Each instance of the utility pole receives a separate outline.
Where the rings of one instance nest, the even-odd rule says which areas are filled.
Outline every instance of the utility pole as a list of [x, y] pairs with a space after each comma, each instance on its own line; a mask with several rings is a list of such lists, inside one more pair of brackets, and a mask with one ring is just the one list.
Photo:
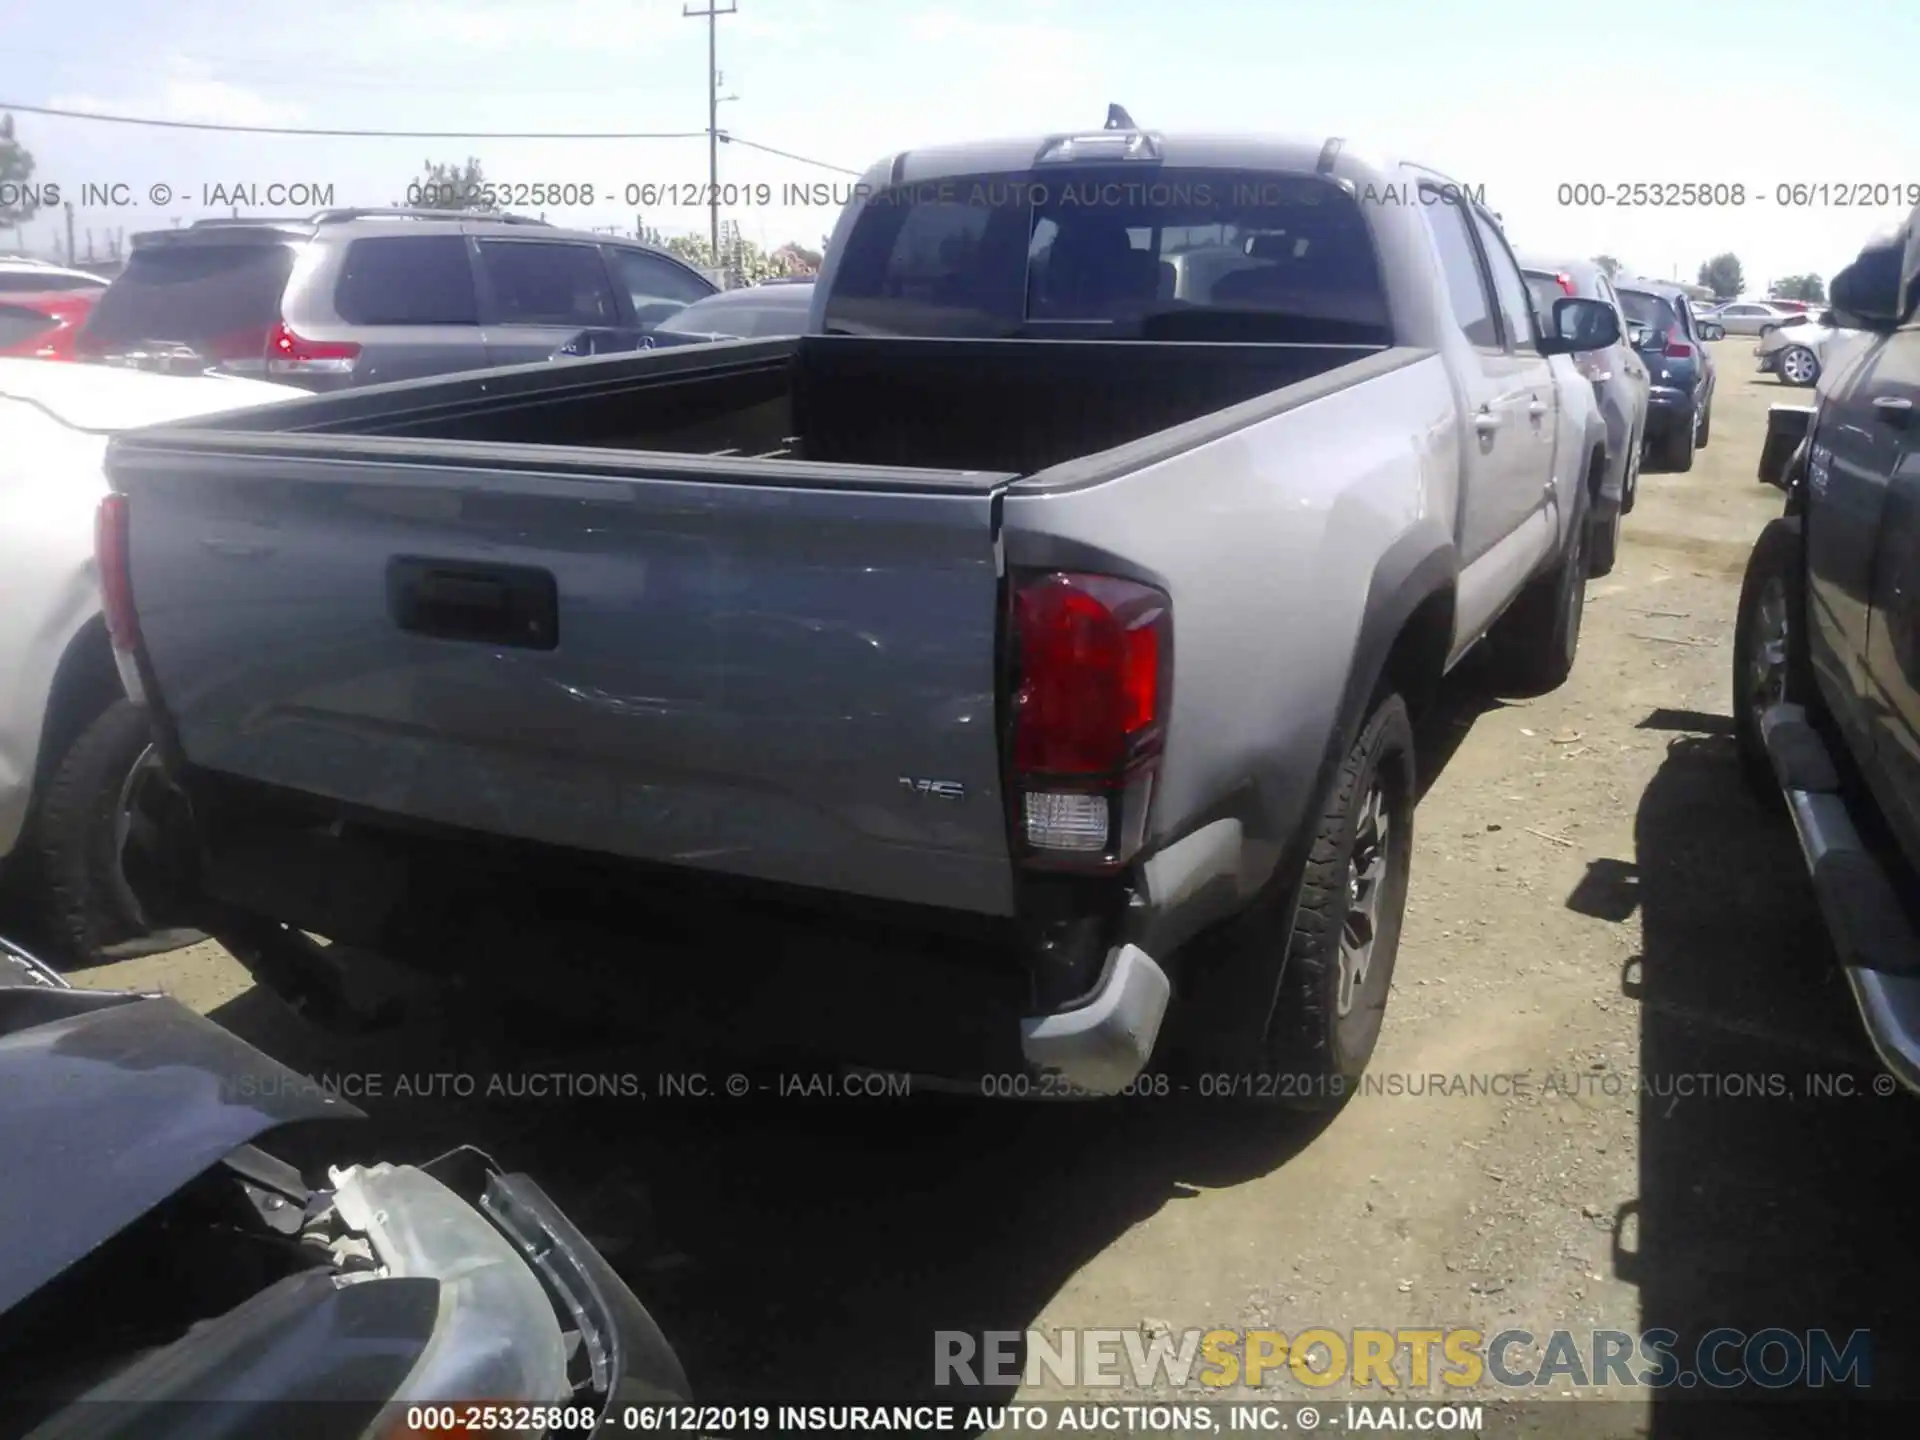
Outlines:
[[721, 76], [717, 66], [717, 20], [722, 16], [737, 13], [736, 0], [728, 0], [723, 9], [718, 0], [707, 0], [705, 8], [695, 9], [691, 4], [683, 6], [683, 18], [705, 18], [708, 22], [709, 123], [707, 129], [709, 144], [709, 194], [711, 259], [715, 267], [720, 264], [720, 242], [717, 151], [719, 130], [717, 124], [718, 106], [723, 99], [719, 92]]

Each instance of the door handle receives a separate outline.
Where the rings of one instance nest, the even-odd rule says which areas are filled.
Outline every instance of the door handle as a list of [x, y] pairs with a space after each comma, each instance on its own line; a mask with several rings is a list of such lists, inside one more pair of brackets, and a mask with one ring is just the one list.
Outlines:
[[1503, 423], [1500, 415], [1487, 409], [1483, 409], [1474, 416], [1474, 426], [1477, 432], [1482, 435], [1490, 435], [1497, 431]]
[[1898, 427], [1904, 427], [1910, 419], [1913, 407], [1912, 400], [1904, 397], [1878, 396], [1873, 399], [1872, 404], [1877, 418], [1888, 424]]
[[387, 567], [388, 612], [397, 628], [426, 637], [538, 650], [557, 648], [557, 590], [553, 574], [541, 569], [419, 557], [394, 557]]

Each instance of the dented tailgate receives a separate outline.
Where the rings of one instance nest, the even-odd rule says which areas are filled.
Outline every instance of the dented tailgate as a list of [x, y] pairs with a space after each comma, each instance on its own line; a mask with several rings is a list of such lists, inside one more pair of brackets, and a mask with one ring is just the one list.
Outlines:
[[348, 441], [310, 442], [299, 456], [248, 452], [250, 438], [121, 438], [108, 459], [113, 484], [128, 495], [132, 593], [158, 695], [190, 764], [413, 820], [746, 876], [999, 915], [1013, 909], [995, 714], [998, 583], [994, 529], [998, 477], [909, 471], [836, 486], [821, 465], [763, 463], [741, 482], [647, 476], [644, 455], [607, 456], [608, 474], [363, 458]]

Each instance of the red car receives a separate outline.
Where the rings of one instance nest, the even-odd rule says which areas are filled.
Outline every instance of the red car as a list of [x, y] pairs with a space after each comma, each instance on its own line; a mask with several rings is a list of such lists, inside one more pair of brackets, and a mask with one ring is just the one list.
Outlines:
[[95, 289], [0, 295], [0, 356], [75, 360], [74, 339], [102, 291]]

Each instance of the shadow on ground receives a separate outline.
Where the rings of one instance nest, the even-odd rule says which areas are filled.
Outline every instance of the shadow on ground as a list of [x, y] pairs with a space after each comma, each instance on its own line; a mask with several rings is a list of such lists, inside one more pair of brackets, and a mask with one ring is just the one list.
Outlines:
[[[780, 1096], [778, 1076], [702, 1051], [591, 1049], [527, 1016], [442, 1017], [362, 1042], [322, 1036], [257, 988], [221, 1008], [214, 1017], [279, 1059], [356, 1097], [374, 1119], [360, 1133], [301, 1136], [296, 1158], [312, 1164], [329, 1144], [358, 1158], [423, 1159], [461, 1141], [486, 1147], [506, 1167], [531, 1171], [614, 1260], [680, 1350], [700, 1399], [719, 1402], [762, 1396], [864, 1402], [934, 1398], [934, 1331], [1024, 1330], [1077, 1270], [1160, 1207], [1270, 1173], [1310, 1142], [1320, 1127], [1306, 1116], [1169, 1100], [1090, 1104], [1001, 1101], [938, 1095], [862, 1099]], [[1423, 731], [1421, 775], [1434, 778], [1489, 702], [1453, 685]], [[660, 1098], [663, 1074], [703, 1074], [709, 1097]], [[751, 1088], [744, 1100], [724, 1094], [736, 1070]], [[1011, 1392], [978, 1392], [965, 1400], [1001, 1404]]]
[[[1634, 862], [1597, 861], [1569, 905], [1611, 919], [1640, 908], [1645, 952], [1628, 963], [1621, 986], [1640, 1006], [1640, 1195], [1617, 1217], [1615, 1266], [1641, 1293], [1641, 1329], [1675, 1332], [1677, 1354], [1688, 1369], [1701, 1341], [1715, 1330], [1826, 1332], [1842, 1354], [1853, 1331], [1870, 1331], [1872, 1397], [1920, 1400], [1919, 1253], [1908, 1238], [1919, 1171], [1912, 1136], [1920, 1114], [1910, 1096], [1876, 1094], [1886, 1084], [1864, 1041], [1825, 935], [1787, 817], [1745, 790], [1725, 718], [1663, 712], [1648, 727], [1705, 732], [1678, 735], [1638, 808]], [[1663, 1394], [1653, 1406], [1653, 1436], [1793, 1433], [1912, 1434], [1912, 1409], [1897, 1417], [1875, 1411], [1840, 1419], [1838, 1389], [1714, 1389], [1704, 1380]], [[1809, 1431], [1807, 1411], [1733, 1415], [1717, 1400], [1808, 1399], [1828, 1423]], [[1791, 1370], [1793, 1357], [1775, 1345], [1754, 1363]], [[1727, 1366], [1741, 1362], [1736, 1345], [1717, 1352]]]

